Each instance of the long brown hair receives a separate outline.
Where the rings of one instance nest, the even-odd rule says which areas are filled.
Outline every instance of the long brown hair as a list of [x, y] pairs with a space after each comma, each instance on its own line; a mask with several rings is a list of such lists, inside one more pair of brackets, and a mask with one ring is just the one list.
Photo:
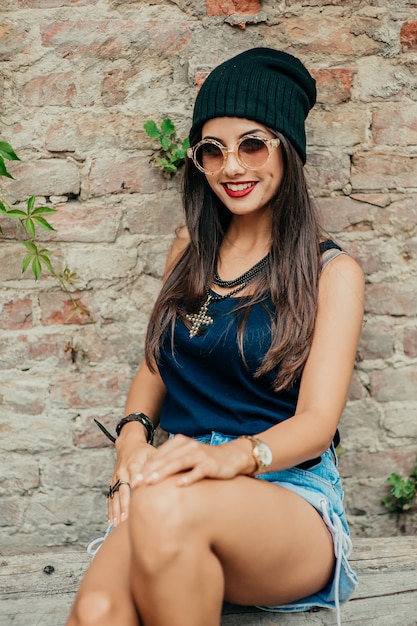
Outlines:
[[[258, 378], [277, 367], [274, 389], [278, 391], [290, 387], [301, 374], [310, 349], [316, 316], [320, 267], [319, 244], [323, 234], [315, 205], [309, 194], [301, 160], [294, 148], [281, 134], [275, 133], [281, 141], [284, 169], [283, 178], [272, 204], [272, 241], [267, 267], [254, 284], [254, 292], [250, 298], [245, 300], [246, 314], [238, 327], [238, 342], [243, 359], [243, 339], [247, 314], [250, 306], [270, 296], [276, 315], [271, 317], [271, 344], [255, 374]], [[183, 183], [183, 200], [190, 241], [165, 282], [153, 309], [147, 331], [145, 354], [148, 366], [154, 369], [153, 363], [159, 359], [161, 344], [167, 332], [171, 327], [171, 346], [174, 351], [174, 322], [181, 317], [186, 324], [185, 313], [196, 312], [206, 297], [214, 275], [221, 243], [231, 220], [231, 214], [210, 188], [204, 175], [197, 170], [191, 160], [186, 161]]]

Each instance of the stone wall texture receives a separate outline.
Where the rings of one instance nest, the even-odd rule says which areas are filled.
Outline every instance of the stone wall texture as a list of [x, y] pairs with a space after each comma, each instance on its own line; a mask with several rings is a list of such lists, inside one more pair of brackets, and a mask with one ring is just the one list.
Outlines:
[[0, 545], [12, 549], [85, 544], [106, 528], [106, 491], [113, 464], [113, 451], [92, 421], [95, 417], [112, 427], [122, 415], [127, 389], [142, 357], [145, 327], [175, 228], [183, 223], [179, 194], [180, 176], [167, 178], [150, 162], [158, 147], [143, 131], [144, 120], [172, 118], [180, 138], [187, 136], [196, 89], [210, 69], [233, 54], [258, 45], [278, 47], [300, 57], [318, 80], [318, 104], [308, 119], [308, 175], [329, 231], [361, 264], [366, 274], [366, 317], [349, 399], [341, 424], [342, 444], [340, 465], [353, 535], [394, 535], [417, 530], [417, 513], [391, 514], [380, 502], [389, 489], [386, 479], [393, 471], [407, 477], [414, 466], [417, 448], [417, 3], [412, 0], [211, 0], [0, 0], [0, 139], [11, 143], [22, 160], [9, 166], [16, 179], [3, 187], [16, 207], [31, 195], [59, 210], [50, 220], [57, 231], [39, 233], [59, 270], [69, 267], [77, 276], [71, 287], [74, 299], [89, 310], [75, 309], [55, 279], [45, 274], [36, 282], [29, 271], [21, 275], [23, 248], [10, 227], [4, 224], [0, 247]]

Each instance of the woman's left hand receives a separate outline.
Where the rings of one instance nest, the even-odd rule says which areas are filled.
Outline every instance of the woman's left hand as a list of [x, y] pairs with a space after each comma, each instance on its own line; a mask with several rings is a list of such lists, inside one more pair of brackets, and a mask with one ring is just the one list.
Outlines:
[[178, 475], [178, 485], [190, 485], [204, 478], [230, 479], [240, 474], [250, 474], [255, 468], [256, 464], [251, 452], [252, 448], [249, 441], [242, 439], [237, 439], [215, 446], [204, 444], [193, 439], [182, 435], [177, 435], [161, 445], [153, 455], [149, 457], [142, 469], [141, 473], [135, 476], [131, 482], [131, 488], [158, 483], [171, 476]]

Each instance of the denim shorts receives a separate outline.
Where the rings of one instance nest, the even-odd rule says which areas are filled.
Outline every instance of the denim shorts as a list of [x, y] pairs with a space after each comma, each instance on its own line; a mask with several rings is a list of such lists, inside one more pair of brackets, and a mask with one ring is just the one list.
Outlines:
[[[332, 580], [319, 592], [288, 604], [277, 606], [259, 606], [258, 608], [273, 612], [287, 612], [306, 611], [316, 608], [337, 608], [337, 624], [341, 624], [339, 606], [347, 601], [353, 592], [357, 583], [357, 577], [347, 561], [352, 550], [352, 546], [343, 503], [343, 494], [339, 472], [337, 468], [337, 456], [333, 448], [329, 448], [321, 457], [320, 462], [305, 471], [296, 467], [281, 471], [259, 474], [255, 478], [267, 481], [288, 489], [305, 499], [319, 512], [332, 536], [336, 561]], [[201, 442], [212, 445], [218, 445], [236, 438], [213, 431], [211, 434], [194, 438]]]

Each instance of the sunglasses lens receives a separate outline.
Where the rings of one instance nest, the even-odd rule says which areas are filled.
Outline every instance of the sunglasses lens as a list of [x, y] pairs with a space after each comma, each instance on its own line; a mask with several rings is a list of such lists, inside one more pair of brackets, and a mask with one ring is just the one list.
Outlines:
[[240, 144], [238, 150], [238, 155], [241, 162], [249, 168], [255, 168], [260, 167], [267, 162], [269, 155], [267, 144], [262, 139], [254, 138], [245, 138]]
[[222, 168], [224, 160], [223, 153], [219, 146], [213, 143], [208, 141], [208, 142], [201, 144], [198, 148], [195, 153], [195, 159], [199, 165], [204, 171], [209, 172], [217, 172]]

